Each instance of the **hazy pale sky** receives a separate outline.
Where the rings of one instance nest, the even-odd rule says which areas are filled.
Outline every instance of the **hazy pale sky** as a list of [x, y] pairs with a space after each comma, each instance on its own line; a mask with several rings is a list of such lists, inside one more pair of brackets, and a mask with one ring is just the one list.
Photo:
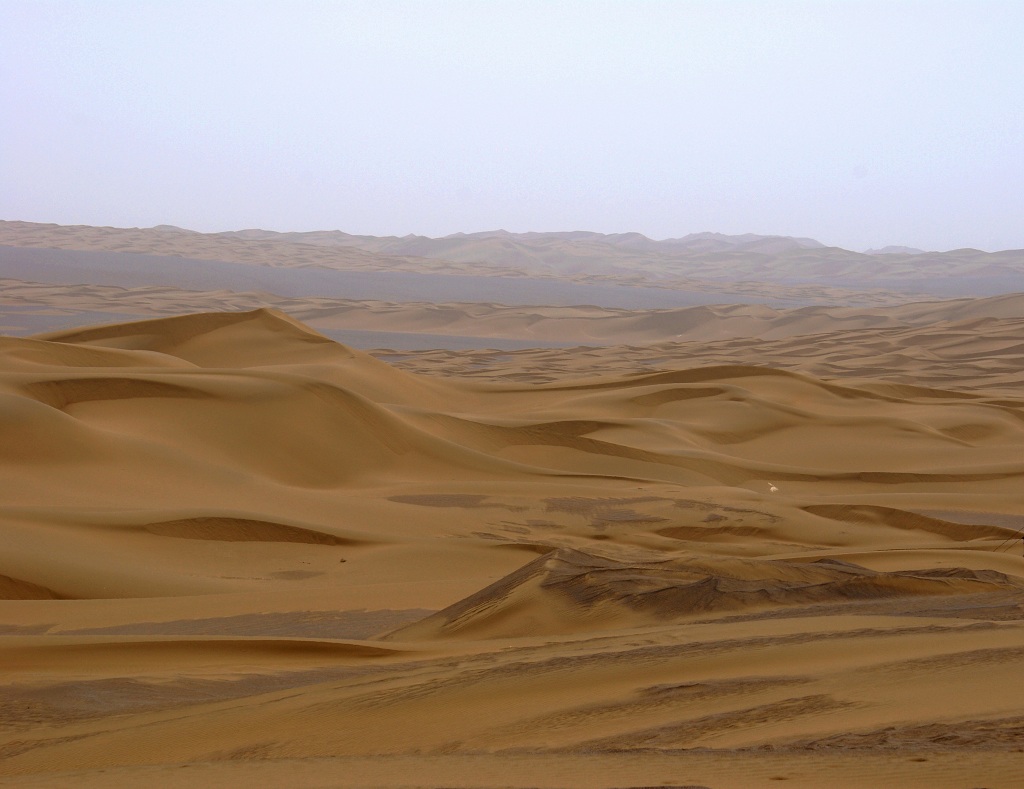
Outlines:
[[340, 229], [351, 233], [440, 235], [489, 229], [635, 231], [660, 239], [701, 231], [798, 235], [853, 249], [898, 244], [926, 248], [1024, 248], [1024, 6], [1019, 0], [812, 2], [793, 0], [634, 2], [445, 2], [194, 2], [4, 1], [0, 11], [0, 219], [131, 227], [172, 224], [208, 232], [255, 227], [278, 230]]

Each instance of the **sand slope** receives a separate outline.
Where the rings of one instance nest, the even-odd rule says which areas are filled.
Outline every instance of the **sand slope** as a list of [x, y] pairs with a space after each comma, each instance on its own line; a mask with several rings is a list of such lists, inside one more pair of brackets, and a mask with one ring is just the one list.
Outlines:
[[[543, 382], [517, 381], [509, 370], [474, 377], [416, 375], [334, 342], [282, 312], [200, 313], [0, 340], [0, 464], [5, 478], [0, 565], [0, 781], [5, 785], [270, 784], [358, 786], [765, 786], [876, 785], [886, 779], [951, 786], [1019, 784], [1024, 698], [1016, 690], [1024, 647], [1024, 398], [976, 379], [973, 390], [879, 380], [869, 364], [845, 378], [752, 363], [688, 365], [685, 354], [644, 373], [600, 374], [602, 359], [545, 376], [535, 355], [502, 362]], [[993, 336], [968, 329], [933, 331], [932, 352], [976, 341], [975, 356], [993, 355]]]

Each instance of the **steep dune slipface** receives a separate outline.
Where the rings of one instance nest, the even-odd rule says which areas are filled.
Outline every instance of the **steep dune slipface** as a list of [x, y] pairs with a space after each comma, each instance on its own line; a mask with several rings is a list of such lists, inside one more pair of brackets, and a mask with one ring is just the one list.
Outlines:
[[5, 477], [0, 564], [1, 774], [16, 782], [38, 774], [118, 768], [109, 781], [175, 780], [173, 764], [189, 762], [211, 781], [245, 782], [242, 766], [331, 756], [342, 762], [288, 762], [341, 785], [443, 785], [448, 765], [462, 765], [475, 785], [536, 785], [540, 762], [572, 774], [561, 785], [592, 786], [605, 774], [636, 786], [677, 778], [726, 786], [778, 775], [819, 776], [806, 765], [824, 765], [852, 787], [892, 775], [930, 781], [960, 763], [1008, 786], [1017, 774], [1024, 708], [1012, 688], [1024, 651], [1024, 566], [1019, 537], [1024, 509], [1024, 400], [879, 381], [824, 380], [805, 373], [736, 364], [532, 384], [416, 376], [335, 343], [280, 313], [261, 311], [159, 319], [0, 342], [0, 469]]

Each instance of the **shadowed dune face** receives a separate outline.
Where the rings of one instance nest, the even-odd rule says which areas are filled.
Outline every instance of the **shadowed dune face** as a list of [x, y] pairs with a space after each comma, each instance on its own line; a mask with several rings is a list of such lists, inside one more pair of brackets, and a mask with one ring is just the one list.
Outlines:
[[224, 517], [198, 517], [146, 524], [144, 529], [152, 534], [179, 538], [233, 542], [238, 541], [302, 543], [317, 545], [350, 545], [352, 541], [333, 535], [291, 525], [248, 519]]
[[0, 577], [0, 599], [13, 600], [60, 599], [54, 591], [38, 585], [5, 575]]
[[[660, 757], [708, 759], [707, 785], [735, 785], [733, 760], [770, 752], [781, 774], [813, 756], [849, 767], [853, 750], [879, 759], [849, 786], [921, 764], [913, 776], [935, 777], [957, 755], [1002, 781], [1012, 774], [1023, 707], [1011, 693], [1024, 651], [1024, 400], [1003, 389], [966, 391], [736, 363], [575, 377], [564, 371], [539, 384], [494, 372], [474, 378], [418, 376], [338, 344], [273, 310], [146, 320], [0, 341], [0, 468], [5, 478], [0, 566], [0, 779], [76, 770], [132, 770], [184, 762], [204, 771], [318, 758], [374, 758], [375, 770], [403, 759], [482, 759], [477, 785], [529, 785], [524, 772], [505, 777], [504, 766], [555, 757], [563, 767], [599, 757], [636, 777]], [[409, 785], [445, 785], [436, 763]], [[593, 765], [567, 785], [596, 785]], [[394, 785], [382, 772], [364, 785]], [[909, 762], [925, 751], [935, 762]]]

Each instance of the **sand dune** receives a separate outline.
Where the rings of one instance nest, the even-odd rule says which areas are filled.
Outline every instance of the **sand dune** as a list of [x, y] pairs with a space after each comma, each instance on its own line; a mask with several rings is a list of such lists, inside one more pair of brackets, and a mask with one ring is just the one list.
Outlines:
[[[1024, 593], [1024, 582], [991, 570], [952, 569], [878, 572], [844, 561], [817, 559], [809, 562], [726, 558], [643, 561], [621, 561], [576, 550], [560, 549], [547, 554], [482, 591], [416, 623], [390, 633], [388, 638], [404, 640], [451, 638], [492, 639], [559, 635], [583, 628], [593, 630], [654, 625], [707, 613], [760, 611], [822, 603], [840, 605], [848, 601], [890, 600], [922, 596], [994, 595], [1012, 600]], [[668, 528], [661, 533], [681, 539], [700, 541], [693, 533]]]
[[447, 348], [500, 348], [503, 342], [513, 343], [504, 349], [584, 345], [648, 345], [667, 342], [742, 340], [777, 340], [845, 331], [847, 338], [855, 339], [858, 333], [924, 328], [928, 333], [950, 324], [957, 331], [984, 326], [1001, 333], [1003, 320], [1024, 319], [1024, 295], [1015, 293], [980, 299], [957, 299], [902, 302], [883, 307], [771, 307], [760, 304], [713, 304], [676, 308], [623, 309], [592, 306], [513, 306], [484, 302], [406, 302], [283, 296], [253, 292], [184, 290], [174, 287], [42, 284], [9, 279], [0, 281], [0, 315], [8, 334], [25, 335], [95, 323], [105, 317], [115, 320], [184, 314], [202, 310], [233, 311], [270, 307], [286, 312], [330, 337], [357, 342], [363, 349], [384, 348], [411, 350]]
[[[49, 282], [32, 281], [25, 270], [0, 283], [0, 465], [5, 475], [0, 566], [0, 785], [606, 786], [1019, 785], [1024, 709], [1015, 688], [1024, 651], [1024, 297], [934, 299], [910, 296], [922, 276], [949, 276], [949, 292], [983, 292], [1018, 275], [1017, 253], [847, 253], [805, 239], [707, 234], [656, 242], [639, 235], [462, 233], [446, 239], [357, 237], [344, 234], [194, 233], [171, 227], [137, 230], [0, 223], [0, 244], [28, 252], [67, 249], [79, 263], [154, 254], [184, 267], [205, 258], [242, 271], [226, 285], [105, 281], [86, 266], [75, 283], [55, 269]], [[338, 298], [290, 290], [302, 272], [381, 274], [384, 268], [433, 281], [445, 297]], [[550, 300], [536, 305], [514, 300], [529, 279], [639, 299], [636, 309]], [[773, 302], [658, 308], [643, 283], [675, 293]], [[725, 263], [752, 282], [715, 281]], [[485, 278], [507, 299], [481, 298]]]
[[462, 264], [504, 267], [534, 274], [546, 273], [561, 276], [584, 273], [624, 278], [670, 281], [682, 275], [696, 281], [753, 280], [792, 285], [802, 282], [827, 281], [854, 289], [869, 289], [883, 283], [888, 288], [944, 295], [963, 293], [986, 295], [1021, 288], [1024, 250], [1009, 250], [989, 254], [972, 248], [935, 252], [890, 247], [881, 253], [860, 253], [824, 245], [812, 239], [750, 234], [731, 236], [715, 233], [695, 233], [682, 238], [652, 240], [638, 233], [604, 234], [590, 232], [510, 233], [502, 230], [431, 238], [420, 236], [392, 237], [355, 236], [339, 232], [277, 233], [250, 229], [222, 235], [279, 244], [301, 243], [336, 249], [357, 249], [376, 254], [412, 256]]
[[502, 786], [821, 786], [869, 786], [886, 782], [1010, 786], [1020, 782], [1024, 708], [1016, 689], [1024, 645], [1024, 417], [1021, 298], [915, 304], [874, 312], [722, 307], [644, 316], [590, 308], [529, 311], [454, 307], [454, 322], [492, 321], [509, 333], [548, 320], [542, 336], [608, 319], [625, 338], [680, 329], [686, 341], [571, 349], [367, 354], [338, 343], [276, 308], [153, 317], [183, 296], [174, 290], [139, 292], [143, 320], [0, 339], [4, 551], [0, 555], [0, 785], [161, 785]]
[[405, 370], [432, 375], [455, 375], [483, 380], [516, 380], [538, 384], [588, 375], [635, 375], [690, 366], [709, 366], [742, 363], [768, 366], [832, 378], [881, 378], [894, 383], [1019, 396], [1024, 380], [1024, 322], [1018, 318], [1004, 319], [990, 318], [902, 327], [821, 331], [771, 340], [756, 336], [700, 341], [689, 340], [594, 347], [472, 351], [457, 353], [449, 350], [377, 351], [377, 356]]
[[339, 232], [279, 233], [257, 230], [205, 234], [168, 226], [144, 229], [69, 227], [21, 222], [0, 222], [0, 245], [151, 254], [293, 268], [316, 267], [339, 270], [383, 270], [495, 276], [544, 277], [581, 282], [644, 285], [758, 295], [760, 301], [787, 288], [791, 297], [810, 297], [850, 298], [851, 292], [890, 290], [947, 297], [961, 295], [983, 296], [1024, 289], [1024, 251], [1008, 250], [990, 253], [974, 249], [929, 252], [861, 253], [820, 244], [812, 239], [770, 236], [700, 233], [677, 239], [653, 240], [636, 233], [606, 235], [586, 232], [552, 233], [510, 233], [503, 231], [453, 235], [442, 238], [357, 236]]
[[[539, 286], [613, 288], [628, 297], [630, 288], [653, 288], [662, 299], [675, 299], [661, 305], [747, 301], [804, 304], [892, 304], [892, 289], [904, 294], [990, 295], [1024, 288], [1022, 260], [1018, 251], [990, 254], [972, 250], [929, 256], [867, 255], [819, 247], [807, 248], [800, 240], [768, 239], [724, 243], [725, 250], [680, 249], [671, 242], [636, 243], [634, 236], [604, 237], [597, 234], [486, 234], [435, 239], [393, 239], [350, 236], [341, 233], [281, 234], [258, 231], [205, 234], [174, 228], [103, 228], [0, 221], [0, 274], [9, 278], [35, 280], [25, 272], [49, 268], [52, 283], [119, 284], [240, 289], [229, 282], [260, 289], [289, 288], [287, 295], [315, 295], [294, 292], [296, 281], [336, 289], [364, 277], [402, 273], [433, 294], [434, 282], [421, 280], [423, 275], [441, 278], [443, 297], [477, 301], [467, 295], [482, 289], [494, 294], [539, 281], [529, 292], [536, 295]], [[69, 272], [93, 270], [92, 278], [73, 278]], [[567, 297], [562, 304], [593, 303], [592, 295], [581, 301]], [[716, 294], [716, 298], [694, 301], [695, 294]], [[361, 297], [406, 300], [393, 294]], [[511, 303], [530, 304], [537, 298], [521, 298]], [[152, 281], [154, 272], [165, 274], [161, 281]], [[492, 294], [486, 300], [509, 303]], [[642, 305], [610, 303], [612, 307]], [[956, 282], [942, 286], [951, 275]]]

